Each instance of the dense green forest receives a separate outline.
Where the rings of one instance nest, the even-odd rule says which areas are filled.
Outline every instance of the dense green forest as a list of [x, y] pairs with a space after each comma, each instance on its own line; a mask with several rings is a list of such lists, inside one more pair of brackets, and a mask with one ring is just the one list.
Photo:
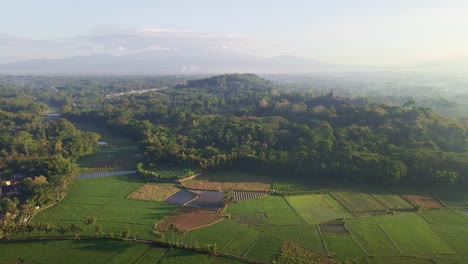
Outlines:
[[76, 172], [76, 160], [85, 155], [94, 152], [99, 136], [93, 133], [79, 131], [67, 119], [44, 120], [44, 115], [48, 107], [36, 97], [30, 93], [25, 93], [25, 90], [6, 86], [0, 86], [0, 177], [6, 197], [0, 199], [0, 211], [6, 212], [22, 216], [29, 214], [34, 207], [47, 205], [59, 200], [65, 195], [73, 180], [73, 176]]
[[259, 171], [284, 177], [304, 177], [318, 179], [372, 182], [387, 184], [410, 184], [420, 186], [467, 185], [468, 144], [466, 125], [457, 120], [443, 116], [423, 107], [416, 107], [412, 99], [399, 106], [365, 102], [338, 97], [331, 93], [318, 96], [312, 93], [288, 91], [266, 80], [251, 74], [237, 75], [226, 75], [175, 83], [174, 88], [147, 93], [126, 95], [103, 100], [93, 105], [78, 102], [86, 102], [87, 95], [75, 99], [78, 103], [63, 105], [63, 113], [66, 118], [106, 124], [138, 139], [145, 154], [146, 162], [156, 164], [170, 163], [205, 170], [215, 170], [235, 167], [251, 171]]
[[[35, 86], [1, 85], [0, 120], [0, 165], [3, 180], [14, 179], [15, 175], [27, 177], [21, 185], [29, 191], [20, 199], [32, 205], [49, 203], [60, 198], [66, 192], [77, 158], [93, 152], [99, 137], [96, 133], [78, 131], [69, 120], [79, 120], [98, 125], [104, 124], [138, 141], [145, 157], [145, 165], [170, 165], [202, 171], [233, 168], [283, 177], [299, 177], [321, 181], [339, 181], [438, 187], [467, 186], [468, 142], [467, 126], [459, 120], [443, 116], [424, 107], [417, 107], [414, 101], [410, 100], [399, 106], [338, 97], [330, 93], [325, 94], [291, 91], [251, 74], [229, 74], [202, 79], [190, 80], [177, 77], [117, 78], [39, 78]], [[63, 119], [48, 121], [43, 119], [48, 105], [61, 109]], [[110, 93], [147, 89], [164, 88], [156, 91], [122, 94], [109, 98]], [[15, 208], [19, 201], [3, 199], [2, 208]]]

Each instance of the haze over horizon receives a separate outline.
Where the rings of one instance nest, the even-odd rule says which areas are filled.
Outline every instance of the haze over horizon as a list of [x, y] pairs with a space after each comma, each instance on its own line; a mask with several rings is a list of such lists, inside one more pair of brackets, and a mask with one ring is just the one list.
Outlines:
[[10, 63], [42, 58], [53, 59], [84, 55], [99, 54], [124, 55], [152, 51], [160, 53], [195, 54], [199, 55], [224, 52], [235, 52], [264, 58], [285, 55], [291, 55], [337, 65], [375, 66], [400, 66], [424, 64], [453, 64], [468, 65], [468, 1], [407, 1], [399, 0], [388, 2], [359, 0], [355, 1], [237, 1], [233, 2], [205, 1], [140, 1], [136, 4], [128, 1], [51, 1], [8, 1], [3, 4], [4, 13], [0, 19], [0, 63]]

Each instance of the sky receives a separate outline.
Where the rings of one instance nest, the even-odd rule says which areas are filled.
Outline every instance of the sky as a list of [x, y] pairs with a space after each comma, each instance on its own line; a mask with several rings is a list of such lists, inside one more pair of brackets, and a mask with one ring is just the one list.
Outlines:
[[349, 65], [407, 65], [451, 61], [468, 61], [468, 0], [398, 0], [386, 1], [364, 0], [285, 0], [281, 1], [245, 0], [228, 1], [218, 0], [170, 0], [166, 1], [150, 0], [121, 1], [117, 0], [14, 0], [0, 0], [2, 12], [0, 19], [0, 63], [12, 62], [41, 58], [62, 58], [71, 56], [104, 53], [119, 55], [155, 50], [176, 50], [180, 52], [209, 52], [217, 50], [228, 50], [261, 57], [270, 57], [282, 55], [292, 55], [329, 63]]

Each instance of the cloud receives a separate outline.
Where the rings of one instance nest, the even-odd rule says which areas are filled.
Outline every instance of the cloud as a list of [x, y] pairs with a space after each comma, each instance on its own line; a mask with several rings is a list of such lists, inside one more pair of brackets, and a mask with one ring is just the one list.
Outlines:
[[31, 39], [3, 34], [0, 34], [0, 63], [20, 61], [29, 59], [46, 58], [61, 58], [73, 56], [94, 54], [99, 53], [105, 53], [115, 55], [122, 55], [146, 51], [163, 52], [177, 52], [183, 54], [201, 54], [216, 50], [228, 50], [240, 52], [251, 51], [255, 44], [252, 39], [245, 35], [233, 33], [222, 33], [204, 32], [186, 28], [176, 28], [155, 26], [138, 28], [125, 26], [107, 25], [100, 25], [88, 34], [59, 39]]

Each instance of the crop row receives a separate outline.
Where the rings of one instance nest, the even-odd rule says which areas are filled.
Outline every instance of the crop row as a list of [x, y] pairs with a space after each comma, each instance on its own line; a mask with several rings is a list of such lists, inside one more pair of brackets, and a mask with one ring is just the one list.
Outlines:
[[308, 193], [318, 189], [317, 188], [317, 187], [313, 185], [305, 183], [300, 183], [289, 180], [282, 179], [280, 180], [275, 179], [273, 183], [273, 190], [277, 193], [285, 195], [298, 194]]
[[375, 212], [384, 211], [389, 209], [381, 203], [375, 198], [372, 195], [364, 193], [360, 193], [341, 191], [336, 192], [331, 192], [330, 194], [352, 213]]
[[372, 194], [372, 196], [384, 205], [390, 209], [395, 210], [399, 210], [412, 209], [413, 207], [412, 205], [407, 202], [399, 196], [394, 194]]
[[266, 195], [266, 193], [264, 192], [243, 191], [234, 191], [233, 194], [233, 198], [234, 202], [244, 201], [245, 200], [254, 199], [258, 197]]

